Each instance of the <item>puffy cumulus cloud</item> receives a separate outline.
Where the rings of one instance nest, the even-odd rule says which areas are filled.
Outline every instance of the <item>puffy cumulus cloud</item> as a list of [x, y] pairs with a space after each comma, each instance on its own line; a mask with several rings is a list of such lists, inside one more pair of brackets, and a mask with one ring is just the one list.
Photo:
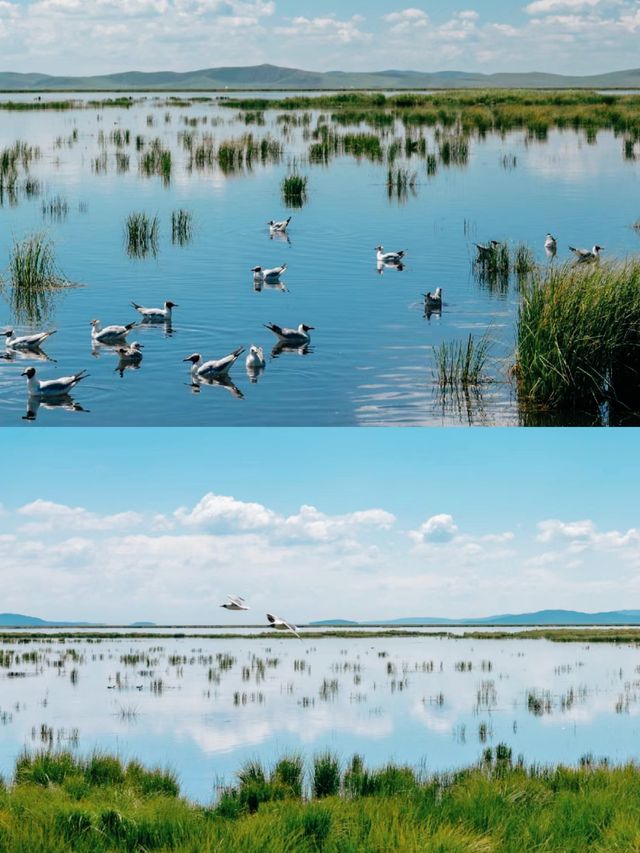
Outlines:
[[[557, 12], [590, 10], [606, 4], [601, 0], [535, 0], [525, 7], [525, 11], [530, 15], [552, 14]], [[610, 0], [605, 0], [607, 5], [610, 5]]]
[[450, 542], [458, 535], [458, 528], [454, 521], [452, 516], [447, 514], [440, 514], [431, 517], [422, 524], [418, 530], [410, 531], [409, 535], [416, 543], [433, 542]]
[[391, 25], [391, 33], [404, 33], [414, 28], [424, 28], [428, 26], [429, 20], [427, 13], [420, 9], [416, 8], [407, 8], [401, 11], [389, 13], [383, 16], [383, 20]]
[[[312, 506], [302, 506], [298, 513], [287, 516], [278, 513], [258, 503], [238, 501], [233, 497], [208, 493], [192, 509], [180, 508], [174, 514], [174, 518], [180, 525], [232, 533], [236, 531], [262, 531], [270, 537], [285, 540], [306, 540], [316, 542], [327, 542], [353, 535], [365, 528], [387, 530], [395, 523], [395, 516], [381, 509], [369, 509], [341, 515], [328, 515]], [[158, 518], [156, 523], [160, 529], [164, 523]], [[165, 519], [164, 526], [170, 523]]]
[[23, 532], [42, 532], [53, 531], [63, 528], [72, 528], [79, 531], [108, 531], [127, 528], [140, 523], [142, 519], [140, 514], [132, 511], [128, 511], [115, 514], [99, 515], [81, 507], [72, 507], [54, 502], [38, 499], [18, 509], [18, 515], [29, 520], [20, 527]]
[[373, 38], [372, 34], [361, 29], [360, 25], [364, 20], [361, 16], [355, 15], [347, 19], [342, 19], [332, 16], [310, 18], [302, 16], [297, 16], [291, 19], [288, 25], [275, 27], [276, 34], [298, 39], [302, 44], [306, 41], [333, 43], [337, 42], [344, 45], [351, 44], [355, 42], [368, 42]]
[[566, 543], [570, 551], [574, 553], [591, 547], [602, 550], [628, 550], [632, 556], [640, 555], [640, 531], [634, 527], [623, 532], [615, 530], [607, 531], [599, 531], [594, 522], [590, 520], [564, 522], [556, 519], [544, 520], [538, 524], [538, 541], [545, 543], [561, 540]]

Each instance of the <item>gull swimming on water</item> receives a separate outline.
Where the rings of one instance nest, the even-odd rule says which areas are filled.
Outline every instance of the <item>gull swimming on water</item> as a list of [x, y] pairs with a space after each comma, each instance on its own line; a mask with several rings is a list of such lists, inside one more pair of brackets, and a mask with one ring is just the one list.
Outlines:
[[579, 262], [583, 262], [597, 260], [600, 254], [605, 248], [595, 244], [591, 250], [569, 246], [569, 250], [576, 256]]
[[245, 363], [248, 370], [257, 370], [265, 367], [266, 362], [263, 348], [255, 345], [251, 345]]
[[428, 292], [424, 295], [425, 305], [426, 308], [434, 310], [441, 309], [443, 304], [442, 297], [442, 288], [438, 287], [434, 292], [435, 293]]
[[225, 376], [237, 360], [244, 350], [244, 347], [240, 347], [232, 353], [220, 359], [203, 362], [200, 353], [195, 353], [183, 359], [183, 362], [192, 362], [191, 374], [193, 379], [206, 379], [212, 377], [218, 377]]
[[272, 323], [264, 325], [277, 336], [280, 342], [296, 346], [304, 345], [309, 343], [311, 338], [309, 332], [315, 328], [304, 324], [300, 324], [297, 329], [288, 328], [284, 328]]
[[91, 321], [92, 331], [91, 333], [93, 342], [104, 344], [115, 344], [123, 342], [128, 334], [138, 323], [133, 322], [124, 326], [112, 325], [102, 328], [100, 320], [95, 319]]
[[544, 247], [546, 251], [549, 253], [555, 254], [557, 251], [557, 240], [550, 232], [546, 235]]
[[61, 377], [56, 379], [41, 381], [36, 378], [36, 368], [30, 367], [21, 374], [27, 377], [27, 384], [29, 396], [35, 397], [50, 398], [62, 397], [67, 396], [72, 389], [83, 379], [89, 375], [84, 370], [71, 376]]
[[295, 634], [300, 639], [302, 639], [298, 632], [297, 627], [278, 617], [271, 614], [267, 613], [267, 618], [269, 622], [269, 627], [278, 630], [289, 631]]
[[375, 248], [377, 255], [377, 260], [379, 264], [390, 265], [401, 265], [406, 253], [406, 250], [402, 250], [397, 252], [389, 252], [385, 253], [383, 246], [380, 245]]
[[133, 342], [131, 345], [118, 348], [119, 361], [115, 371], [120, 373], [123, 378], [126, 368], [138, 369], [142, 360], [143, 356], [142, 350], [144, 346], [138, 342]]
[[6, 347], [13, 349], [26, 350], [38, 350], [47, 338], [48, 338], [57, 332], [53, 330], [25, 336], [17, 337], [13, 329], [8, 329], [3, 333], [6, 339], [5, 341]]
[[244, 599], [239, 596], [235, 596], [227, 594], [228, 602], [219, 606], [223, 608], [232, 611], [246, 611], [250, 609], [245, 603]]
[[285, 264], [278, 267], [269, 269], [264, 269], [260, 266], [255, 266], [252, 270], [255, 279], [264, 281], [265, 280], [276, 280], [286, 271], [287, 265]]
[[147, 308], [134, 302], [130, 302], [133, 307], [143, 318], [143, 322], [154, 323], [171, 322], [172, 316], [172, 309], [179, 306], [171, 301], [165, 301], [163, 308]]
[[274, 221], [272, 220], [268, 222], [269, 227], [272, 232], [285, 232], [291, 220], [291, 216], [288, 219], [280, 221]]

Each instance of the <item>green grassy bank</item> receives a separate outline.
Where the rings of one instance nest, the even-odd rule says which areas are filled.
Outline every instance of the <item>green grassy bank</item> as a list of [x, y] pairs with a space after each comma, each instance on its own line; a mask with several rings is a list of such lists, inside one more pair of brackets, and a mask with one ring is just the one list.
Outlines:
[[317, 756], [308, 768], [299, 757], [284, 758], [268, 771], [255, 762], [240, 770], [236, 786], [222, 791], [212, 806], [200, 807], [182, 798], [175, 778], [166, 771], [145, 769], [135, 762], [125, 765], [114, 758], [98, 755], [80, 762], [68, 753], [44, 753], [19, 759], [13, 781], [0, 791], [0, 850], [15, 853], [110, 853], [114, 851], [164, 851], [244, 853], [314, 853], [367, 853], [435, 851], [439, 853], [473, 853], [539, 851], [630, 851], [640, 849], [640, 768], [634, 765], [612, 767], [583, 760], [580, 767], [528, 768], [513, 762], [509, 748], [499, 745], [495, 751], [487, 750], [479, 766], [449, 775], [431, 776], [393, 765], [370, 772], [356, 756], [344, 767], [331, 754]]

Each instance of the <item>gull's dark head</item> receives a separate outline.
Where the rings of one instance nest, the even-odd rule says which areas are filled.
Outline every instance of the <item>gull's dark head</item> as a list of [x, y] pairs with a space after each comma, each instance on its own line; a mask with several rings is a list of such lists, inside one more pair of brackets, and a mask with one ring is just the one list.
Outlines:
[[36, 369], [32, 367], [28, 367], [22, 374], [22, 376], [26, 376], [28, 379], [32, 379], [36, 374]]
[[305, 332], [307, 332], [315, 329], [316, 328], [308, 325], [302, 324], [302, 327]]
[[180, 307], [175, 303], [174, 303], [171, 301], [166, 301], [165, 303], [165, 307], [169, 309], [171, 309], [175, 307]]
[[196, 364], [200, 359], [201, 357], [199, 353], [193, 353], [193, 354], [183, 359], [183, 362], [192, 362], [192, 364]]

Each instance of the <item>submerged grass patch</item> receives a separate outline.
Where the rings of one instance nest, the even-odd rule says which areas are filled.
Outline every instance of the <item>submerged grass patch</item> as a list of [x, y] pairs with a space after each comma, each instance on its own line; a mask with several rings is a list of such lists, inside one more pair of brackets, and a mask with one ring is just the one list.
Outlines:
[[44, 753], [19, 758], [13, 784], [0, 790], [0, 838], [3, 849], [51, 853], [69, 849], [82, 853], [113, 853], [117, 851], [188, 851], [223, 850], [227, 853], [256, 853], [271, 849], [301, 853], [378, 853], [384, 849], [417, 853], [428, 850], [448, 853], [519, 853], [523, 850], [559, 850], [575, 853], [636, 849], [638, 842], [640, 769], [634, 764], [612, 767], [587, 757], [577, 766], [525, 766], [521, 759], [514, 762], [509, 745], [485, 749], [477, 765], [448, 774], [430, 774], [394, 764], [371, 769], [356, 755], [343, 771], [332, 772], [329, 789], [303, 791], [298, 785], [302, 761], [295, 764], [296, 785], [289, 785], [278, 776], [277, 766], [270, 774], [257, 763], [241, 772], [238, 785], [224, 789], [214, 804], [202, 807], [182, 799], [174, 776], [162, 770], [151, 770], [101, 754], [82, 760], [68, 753]]
[[307, 194], [308, 178], [295, 172], [284, 177], [281, 184], [282, 197], [285, 204], [290, 207], [297, 208], [301, 208], [307, 200]]
[[172, 243], [176, 245], [184, 246], [191, 242], [193, 231], [193, 214], [189, 211], [184, 209], [180, 209], [172, 212]]
[[590, 408], [608, 399], [630, 404], [638, 400], [640, 383], [640, 260], [623, 263], [607, 263], [567, 265], [537, 274], [523, 291], [517, 329], [517, 354], [516, 373], [520, 399], [542, 406], [561, 409]]
[[475, 386], [487, 381], [485, 370], [490, 345], [485, 335], [478, 341], [470, 333], [466, 341], [443, 342], [438, 348], [434, 350], [437, 374], [437, 382], [441, 389], [467, 388], [471, 386]]

